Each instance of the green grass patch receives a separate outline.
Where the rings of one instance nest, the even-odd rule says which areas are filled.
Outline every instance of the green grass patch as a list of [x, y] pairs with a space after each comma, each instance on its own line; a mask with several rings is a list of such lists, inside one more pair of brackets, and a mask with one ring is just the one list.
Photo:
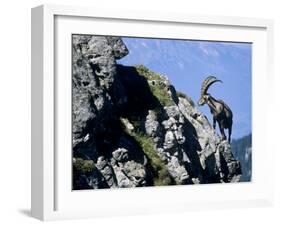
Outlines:
[[171, 106], [176, 104], [174, 102], [168, 93], [167, 92], [165, 88], [166, 87], [164, 87], [160, 84], [156, 84], [154, 85], [150, 85], [150, 88], [153, 94], [159, 101], [162, 106]]
[[[136, 69], [139, 74], [147, 79], [152, 93], [159, 101], [162, 106], [170, 106], [175, 104], [168, 92], [167, 89], [166, 85], [164, 83], [165, 81], [161, 75], [150, 70], [144, 66], [142, 65], [135, 65]], [[149, 81], [154, 81], [154, 85], [150, 82]]]
[[143, 65], [136, 65], [135, 67], [138, 73], [143, 76], [145, 77], [149, 80], [162, 80], [162, 76], [161, 75], [150, 70], [146, 67]]
[[[126, 119], [127, 120], [134, 125], [135, 129], [131, 131], [126, 130], [126, 131], [138, 144], [146, 155], [150, 162], [151, 168], [152, 166], [153, 181], [155, 186], [168, 185], [174, 184], [172, 178], [169, 173], [165, 164], [161, 159], [157, 153], [154, 147], [154, 143], [151, 137], [150, 137], [141, 131], [140, 125], [140, 121], [134, 120], [136, 121], [133, 121]], [[125, 128], [124, 121], [125, 121], [123, 117], [121, 121], [121, 118], [120, 120], [123, 125], [125, 130]]]
[[135, 133], [135, 132], [131, 134], [135, 139], [141, 147], [144, 152], [151, 162], [150, 162], [154, 172], [153, 171], [154, 179], [153, 177], [154, 185], [157, 186], [166, 185], [170, 185], [172, 184], [172, 180], [170, 175], [164, 163], [161, 159], [156, 152], [154, 148], [154, 144], [151, 138], [148, 136], [144, 134], [140, 133]]
[[73, 164], [74, 170], [75, 170], [82, 173], [88, 173], [92, 172], [95, 167], [93, 160], [84, 160], [81, 158], [74, 158], [73, 160]]

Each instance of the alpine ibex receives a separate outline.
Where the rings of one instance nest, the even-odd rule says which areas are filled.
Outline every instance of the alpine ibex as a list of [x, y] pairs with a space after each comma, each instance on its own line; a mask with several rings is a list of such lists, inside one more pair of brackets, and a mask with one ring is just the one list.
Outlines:
[[224, 129], [228, 129], [228, 134], [229, 132], [228, 140], [230, 144], [231, 139], [232, 125], [233, 120], [232, 122], [233, 115], [231, 110], [228, 105], [221, 100], [217, 100], [208, 93], [207, 92], [209, 88], [213, 83], [218, 82], [222, 82], [222, 81], [213, 76], [208, 76], [203, 82], [201, 88], [201, 96], [198, 102], [199, 107], [200, 106], [204, 106], [202, 105], [206, 104], [209, 106], [211, 113], [213, 116], [213, 127], [215, 131], [216, 126], [216, 122], [218, 122], [219, 127], [222, 137], [223, 140], [226, 140], [226, 135], [225, 137]]

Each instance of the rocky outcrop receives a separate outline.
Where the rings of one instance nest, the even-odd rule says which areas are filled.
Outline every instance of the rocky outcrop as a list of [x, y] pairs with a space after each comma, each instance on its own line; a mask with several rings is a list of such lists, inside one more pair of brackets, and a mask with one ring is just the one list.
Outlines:
[[128, 50], [120, 38], [99, 36], [73, 35], [73, 189], [82, 189], [152, 186], [158, 185], [188, 184], [238, 182], [241, 172], [239, 162], [233, 157], [229, 143], [221, 140], [212, 128], [207, 119], [194, 105], [191, 99], [183, 94], [178, 94], [167, 78], [151, 71], [143, 66], [129, 67], [118, 65], [116, 60], [128, 55]]

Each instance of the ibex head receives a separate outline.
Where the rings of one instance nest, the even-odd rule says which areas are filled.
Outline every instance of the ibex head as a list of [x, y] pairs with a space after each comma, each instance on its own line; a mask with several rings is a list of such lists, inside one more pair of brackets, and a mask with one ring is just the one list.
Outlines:
[[198, 102], [198, 105], [201, 106], [207, 103], [207, 102], [210, 97], [210, 96], [207, 92], [209, 88], [213, 83], [218, 82], [222, 82], [222, 81], [217, 79], [216, 77], [212, 76], [208, 76], [203, 82], [201, 88], [201, 96]]

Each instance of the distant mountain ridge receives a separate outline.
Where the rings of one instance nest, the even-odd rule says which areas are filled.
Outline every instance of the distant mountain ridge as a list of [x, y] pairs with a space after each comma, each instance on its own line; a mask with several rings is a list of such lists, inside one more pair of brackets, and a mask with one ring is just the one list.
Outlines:
[[234, 139], [231, 144], [233, 155], [240, 161], [242, 170], [242, 174], [240, 180], [242, 182], [246, 182], [251, 181], [252, 171], [252, 134], [250, 134], [238, 139]]

